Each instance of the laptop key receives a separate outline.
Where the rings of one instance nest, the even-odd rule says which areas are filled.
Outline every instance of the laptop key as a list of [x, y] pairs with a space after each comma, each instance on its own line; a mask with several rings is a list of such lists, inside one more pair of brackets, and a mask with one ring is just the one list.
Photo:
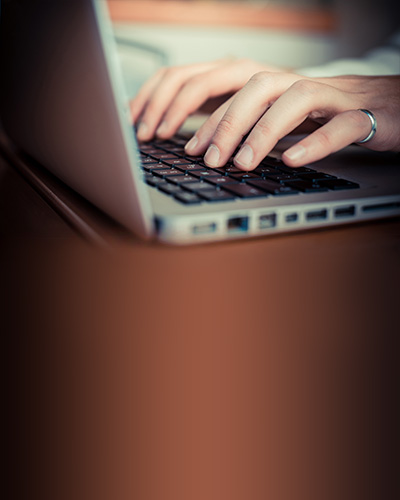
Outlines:
[[301, 179], [314, 181], [329, 180], [336, 179], [336, 177], [322, 172], [307, 172], [303, 173], [299, 173], [299, 175], [298, 175]]
[[159, 190], [160, 190], [165, 193], [174, 195], [175, 194], [184, 192], [181, 187], [175, 184], [169, 183], [162, 183], [158, 185]]
[[195, 163], [191, 163], [189, 164], [179, 165], [175, 165], [174, 167], [183, 172], [187, 172], [198, 171], [204, 170], [204, 167], [201, 165]]
[[277, 175], [282, 174], [282, 172], [276, 168], [269, 166], [260, 165], [253, 170], [254, 173], [257, 174], [264, 176], [269, 175]]
[[188, 182], [182, 185], [183, 188], [189, 190], [193, 192], [198, 192], [204, 190], [211, 190], [212, 186], [207, 182], [197, 181], [199, 182]]
[[146, 157], [141, 159], [142, 164], [156, 164], [160, 163], [160, 165], [163, 165], [159, 161], [155, 159], [150, 157]]
[[199, 178], [219, 177], [220, 177], [220, 174], [218, 172], [214, 172], [214, 171], [210, 169], [208, 170], [203, 169], [203, 170], [194, 171], [193, 170], [192, 175]]
[[246, 184], [250, 185], [253, 187], [266, 191], [271, 194], [276, 195], [285, 195], [298, 194], [298, 190], [288, 186], [273, 181], [261, 179], [259, 180], [253, 179], [246, 182]]
[[291, 181], [285, 182], [285, 185], [306, 193], [319, 192], [327, 191], [328, 189], [316, 183], [314, 183], [310, 181], [303, 180], [300, 180], [296, 181]]
[[179, 175], [184, 176], [184, 173], [176, 169], [165, 169], [154, 168], [156, 169], [151, 169], [151, 173], [152, 173], [157, 176], [163, 177], [172, 176], [177, 176]]
[[303, 180], [299, 177], [297, 177], [293, 175], [281, 173], [277, 175], [268, 175], [264, 178], [269, 179], [278, 182], [282, 183], [290, 180]]
[[236, 167], [227, 165], [227, 166], [219, 168], [215, 168], [214, 170], [218, 172], [222, 175], [226, 175], [235, 173], [239, 174], [244, 172], [243, 171]]
[[182, 172], [181, 175], [173, 176], [168, 176], [166, 179], [170, 182], [176, 184], [180, 184], [178, 185], [189, 183], [194, 183], [198, 180], [196, 178], [190, 175], [182, 175]]
[[234, 200], [235, 198], [236, 197], [232, 194], [224, 190], [202, 190], [198, 192], [200, 196], [208, 201], [214, 201], [212, 202], [221, 201], [227, 201]]
[[251, 198], [266, 197], [270, 195], [264, 191], [258, 189], [249, 185], [242, 183], [236, 183], [234, 184], [230, 184], [224, 187], [224, 189], [242, 198]]
[[174, 195], [176, 199], [186, 204], [195, 204], [199, 203], [203, 201], [197, 194], [185, 191]]
[[178, 166], [191, 164], [195, 163], [193, 161], [185, 159], [186, 158], [176, 158], [178, 159], [167, 160], [163, 160], [163, 164], [164, 163], [168, 165], [173, 166], [177, 165]]
[[325, 187], [332, 190], [352, 189], [361, 187], [358, 185], [360, 184], [343, 179], [337, 178], [339, 179], [325, 180], [324, 180], [319, 183]]
[[176, 155], [168, 152], [162, 151], [162, 153], [158, 154], [150, 154], [150, 156], [159, 160], [171, 160], [178, 159], [180, 158]]
[[212, 184], [217, 185], [240, 184], [240, 181], [231, 177], [226, 176], [222, 176], [217, 174], [217, 176], [212, 176], [205, 178], [206, 181]]
[[260, 178], [260, 176], [250, 172], [243, 172], [243, 171], [240, 173], [233, 173], [229, 176], [239, 181], [244, 181], [248, 179]]
[[283, 164], [277, 167], [280, 171], [290, 174], [298, 176], [302, 173], [311, 173], [316, 172], [316, 171], [307, 167], [291, 167], [287, 166], [282, 163]]
[[166, 180], [160, 177], [153, 176], [150, 178], [151, 177], [146, 177], [145, 179], [147, 184], [151, 185], [152, 186], [158, 186], [161, 184], [165, 184], [167, 183]]

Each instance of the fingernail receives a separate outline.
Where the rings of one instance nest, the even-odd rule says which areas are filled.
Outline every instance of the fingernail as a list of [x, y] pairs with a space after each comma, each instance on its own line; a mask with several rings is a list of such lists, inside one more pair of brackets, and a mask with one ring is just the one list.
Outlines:
[[306, 148], [304, 146], [300, 145], [295, 145], [283, 153], [289, 159], [293, 161], [295, 161], [299, 160], [304, 156], [306, 152]]
[[207, 165], [211, 167], [217, 167], [220, 157], [220, 152], [217, 146], [213, 144], [211, 145], [210, 145], [204, 157], [204, 160]]
[[196, 147], [198, 143], [198, 139], [195, 134], [188, 142], [185, 146], [185, 151], [189, 153], [193, 151]]
[[254, 157], [253, 149], [249, 145], [245, 144], [241, 149], [234, 159], [236, 164], [237, 163], [244, 168], [248, 168], [250, 167]]
[[156, 134], [158, 135], [162, 135], [166, 133], [167, 133], [168, 129], [168, 123], [165, 121], [161, 123], [161, 124], [157, 130]]
[[141, 122], [138, 128], [137, 133], [138, 138], [141, 139], [145, 138], [148, 130], [146, 123], [142, 122]]

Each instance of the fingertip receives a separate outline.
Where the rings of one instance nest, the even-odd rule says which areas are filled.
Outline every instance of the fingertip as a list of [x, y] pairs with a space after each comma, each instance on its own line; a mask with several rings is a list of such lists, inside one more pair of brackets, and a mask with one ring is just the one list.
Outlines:
[[186, 153], [191, 154], [193, 154], [192, 155], [196, 153], [197, 146], [199, 142], [195, 134], [186, 144], [184, 148]]
[[138, 127], [137, 132], [137, 138], [141, 141], [146, 141], [151, 139], [151, 137], [149, 133], [149, 128], [145, 122], [141, 122]]
[[165, 139], [169, 138], [172, 134], [170, 133], [170, 129], [169, 124], [165, 121], [163, 121], [156, 131], [156, 136], [161, 139]]
[[282, 154], [282, 158], [285, 163], [290, 166], [294, 167], [299, 166], [303, 164], [306, 156], [307, 150], [302, 144], [297, 144], [287, 150]]

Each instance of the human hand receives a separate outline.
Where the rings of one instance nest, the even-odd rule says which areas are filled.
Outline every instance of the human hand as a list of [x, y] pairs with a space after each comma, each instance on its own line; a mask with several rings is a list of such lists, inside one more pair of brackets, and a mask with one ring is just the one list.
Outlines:
[[271, 66], [267, 66], [252, 60], [244, 59], [237, 60], [231, 59], [224, 59], [211, 62], [167, 68], [162, 68], [144, 84], [130, 104], [132, 121], [138, 126], [137, 135], [139, 140], [144, 141], [152, 139], [155, 135], [165, 139], [173, 136], [189, 115], [214, 98], [230, 95], [242, 88], [253, 74], [265, 70], [273, 72], [280, 69]]
[[224, 165], [234, 153], [244, 137], [248, 135], [234, 159], [234, 164], [243, 170], [253, 170], [274, 147], [279, 140], [291, 132], [309, 118], [322, 126], [283, 153], [282, 159], [289, 166], [301, 166], [318, 160], [352, 143], [360, 141], [367, 137], [371, 129], [370, 118], [359, 109], [369, 109], [375, 116], [378, 124], [375, 136], [362, 146], [379, 151], [400, 151], [400, 76], [366, 77], [351, 76], [328, 78], [307, 78], [291, 73], [279, 73], [261, 72], [254, 75], [242, 89], [214, 112], [186, 145], [186, 152], [191, 155], [205, 154], [205, 163], [212, 168]]

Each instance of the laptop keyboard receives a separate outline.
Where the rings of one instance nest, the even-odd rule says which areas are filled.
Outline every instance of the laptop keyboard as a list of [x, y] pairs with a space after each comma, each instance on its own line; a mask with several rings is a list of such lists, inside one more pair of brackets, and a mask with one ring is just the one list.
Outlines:
[[229, 201], [239, 198], [243, 199], [264, 198], [270, 196], [293, 196], [302, 193], [312, 193], [333, 190], [354, 189], [360, 187], [356, 183], [305, 167], [292, 168], [287, 166], [279, 159], [267, 156], [256, 169], [250, 172], [245, 172], [235, 167], [232, 162], [233, 158], [223, 167], [214, 169], [206, 166], [203, 160], [203, 156], [188, 156], [183, 149], [188, 139], [180, 137], [175, 137], [170, 140], [157, 140], [139, 145], [141, 159], [145, 182], [166, 194], [185, 204], [195, 204], [203, 202], [212, 202]]

